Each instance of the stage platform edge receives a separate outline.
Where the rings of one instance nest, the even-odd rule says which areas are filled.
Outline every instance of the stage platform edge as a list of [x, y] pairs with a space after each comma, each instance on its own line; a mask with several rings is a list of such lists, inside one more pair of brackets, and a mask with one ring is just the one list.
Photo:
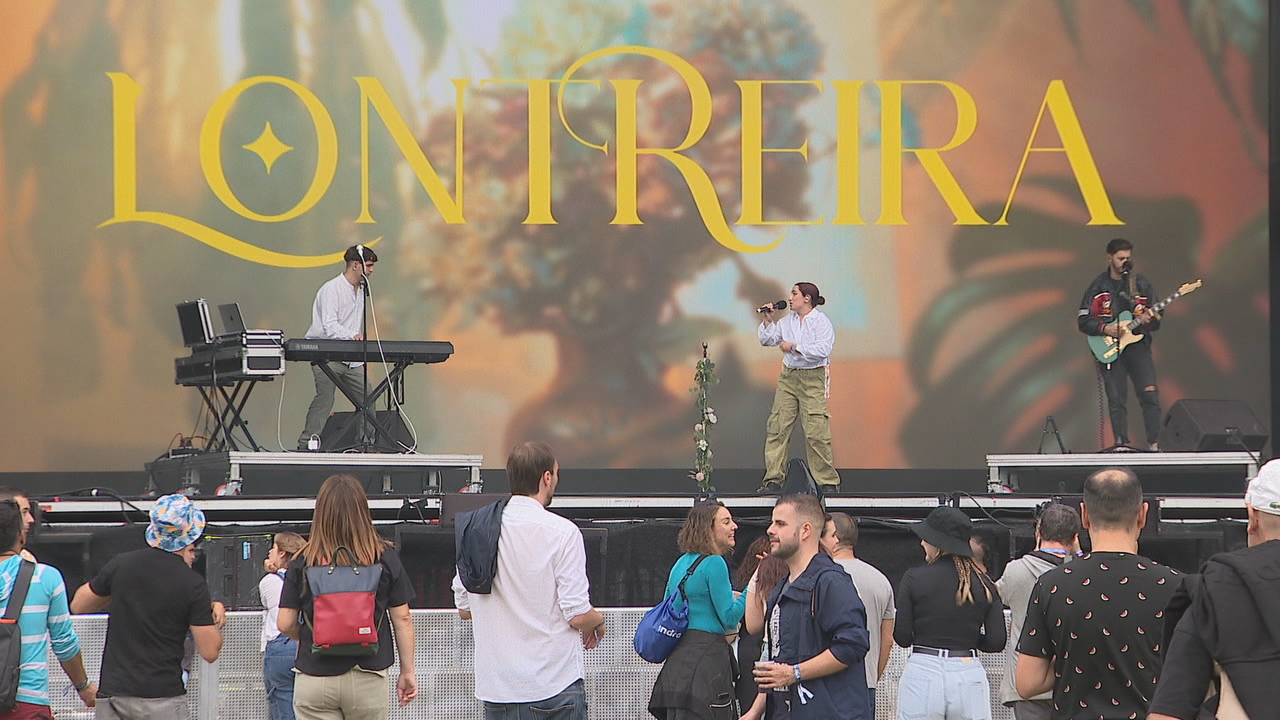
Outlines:
[[[974, 518], [1031, 518], [1038, 505], [1063, 495], [1010, 493], [979, 495], [961, 492], [926, 495], [831, 495], [823, 500], [828, 510], [845, 512], [858, 517], [891, 520], [919, 520], [940, 504], [956, 506]], [[573, 520], [602, 521], [682, 520], [700, 495], [556, 495], [550, 510]], [[145, 523], [156, 497], [35, 497], [43, 522], [51, 526], [117, 524], [123, 521]], [[315, 505], [315, 497], [196, 496], [191, 499], [213, 523], [258, 524], [310, 521]], [[1207, 496], [1147, 494], [1164, 519], [1202, 520], [1243, 519], [1245, 515], [1242, 495]], [[414, 522], [436, 524], [441, 521], [442, 509], [453, 495], [370, 495], [370, 512], [377, 523]], [[737, 518], [767, 522], [778, 497], [766, 495], [717, 495]], [[500, 494], [468, 495], [471, 506], [481, 497], [500, 498]], [[1069, 492], [1066, 502], [1079, 500]]]
[[[280, 477], [288, 477], [287, 483], [295, 483], [300, 476], [307, 485], [318, 487], [325, 477], [338, 472], [358, 473], [380, 479], [382, 493], [402, 492], [439, 493], [442, 487], [440, 476], [442, 471], [460, 471], [466, 474], [464, 485], [478, 490], [482, 486], [480, 472], [484, 455], [472, 454], [278, 452], [249, 452], [228, 451], [159, 458], [145, 465], [149, 492], [157, 495], [184, 490], [189, 494], [214, 494], [221, 490], [233, 495], [239, 493], [246, 483], [260, 486], [281, 485]], [[295, 491], [297, 495], [315, 494]]]
[[1157, 452], [1135, 451], [1129, 452], [1047, 454], [990, 454], [985, 457], [988, 470], [988, 492], [995, 493], [1008, 489], [1015, 491], [1078, 493], [1088, 472], [1101, 468], [1120, 466], [1132, 468], [1143, 478], [1143, 470], [1159, 472], [1161, 489], [1144, 482], [1144, 489], [1151, 493], [1160, 491], [1180, 491], [1184, 486], [1193, 492], [1202, 492], [1207, 485], [1215, 490], [1210, 494], [1243, 492], [1248, 481], [1258, 474], [1259, 457], [1244, 451], [1220, 452]]

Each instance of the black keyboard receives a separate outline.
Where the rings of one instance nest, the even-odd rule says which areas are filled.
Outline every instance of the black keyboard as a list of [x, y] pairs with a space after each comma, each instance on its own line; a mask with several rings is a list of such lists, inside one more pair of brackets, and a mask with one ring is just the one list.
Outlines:
[[364, 341], [321, 339], [290, 339], [285, 342], [285, 359], [289, 361], [312, 362], [385, 362], [395, 364], [438, 363], [447, 360], [454, 352], [453, 344], [445, 341], [367, 341], [367, 355]]

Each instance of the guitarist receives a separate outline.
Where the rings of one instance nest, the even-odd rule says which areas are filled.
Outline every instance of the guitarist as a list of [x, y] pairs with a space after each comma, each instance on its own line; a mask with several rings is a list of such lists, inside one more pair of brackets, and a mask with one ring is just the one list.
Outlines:
[[[1086, 335], [1120, 337], [1122, 328], [1114, 320], [1123, 311], [1130, 311], [1136, 320], [1148, 313], [1155, 294], [1151, 283], [1143, 276], [1132, 271], [1133, 244], [1125, 239], [1116, 237], [1106, 245], [1108, 268], [1092, 281], [1083, 296], [1078, 313], [1078, 329]], [[1141, 341], [1131, 344], [1110, 364], [1097, 364], [1105, 388], [1112, 427], [1117, 447], [1129, 447], [1127, 408], [1127, 381], [1131, 378], [1142, 410], [1148, 448], [1156, 452], [1161, 419], [1156, 372], [1151, 351], [1151, 333], [1160, 327], [1159, 314], [1153, 313], [1151, 319], [1141, 328], [1143, 335]]]

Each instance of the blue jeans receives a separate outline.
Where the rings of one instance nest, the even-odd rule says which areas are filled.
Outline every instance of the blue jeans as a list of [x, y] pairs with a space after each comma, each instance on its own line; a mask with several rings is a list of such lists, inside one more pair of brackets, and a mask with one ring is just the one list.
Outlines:
[[526, 703], [498, 703], [484, 702], [485, 720], [588, 720], [584, 681], [580, 679], [573, 683], [560, 693], [548, 699]]
[[898, 720], [989, 720], [991, 713], [987, 673], [977, 658], [940, 657], [914, 653], [908, 657], [899, 685]]
[[298, 650], [298, 642], [282, 634], [269, 641], [264, 652], [264, 681], [266, 690], [270, 720], [295, 720], [293, 705], [295, 674], [293, 670]]

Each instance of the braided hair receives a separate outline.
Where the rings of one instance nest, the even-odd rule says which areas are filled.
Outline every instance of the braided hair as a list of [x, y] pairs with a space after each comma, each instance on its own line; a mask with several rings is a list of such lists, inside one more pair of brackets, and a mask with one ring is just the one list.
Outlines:
[[958, 584], [956, 595], [956, 606], [974, 604], [973, 586], [972, 578], [978, 577], [988, 604], [993, 598], [991, 580], [979, 569], [972, 558], [943, 552], [938, 555], [939, 559], [945, 555], [950, 556], [952, 560], [957, 574]]

